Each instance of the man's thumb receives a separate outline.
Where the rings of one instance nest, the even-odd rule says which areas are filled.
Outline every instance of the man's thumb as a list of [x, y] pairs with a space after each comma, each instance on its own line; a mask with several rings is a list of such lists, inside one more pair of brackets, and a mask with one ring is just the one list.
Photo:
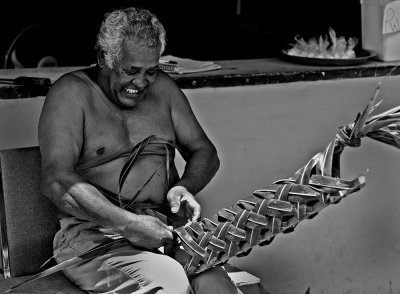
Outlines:
[[179, 211], [180, 207], [180, 202], [178, 201], [173, 201], [171, 204], [171, 212], [173, 213], [177, 213]]

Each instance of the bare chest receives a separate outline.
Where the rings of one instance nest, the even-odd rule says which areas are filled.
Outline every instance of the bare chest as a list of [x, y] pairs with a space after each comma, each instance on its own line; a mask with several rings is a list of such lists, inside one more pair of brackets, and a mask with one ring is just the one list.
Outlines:
[[92, 162], [101, 161], [119, 154], [127, 153], [138, 143], [148, 136], [153, 135], [171, 141], [175, 141], [174, 130], [169, 109], [161, 107], [147, 107], [139, 111], [131, 110], [117, 112], [111, 109], [103, 108], [97, 108], [91, 109], [85, 113], [85, 121], [83, 133], [84, 138], [84, 143], [81, 151], [80, 162]]

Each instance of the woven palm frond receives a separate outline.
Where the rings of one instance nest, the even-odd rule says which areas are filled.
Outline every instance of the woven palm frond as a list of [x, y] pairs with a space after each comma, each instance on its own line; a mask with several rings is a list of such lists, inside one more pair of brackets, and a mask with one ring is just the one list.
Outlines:
[[175, 230], [181, 241], [181, 246], [188, 255], [184, 263], [185, 269], [189, 276], [226, 262], [232, 257], [246, 255], [255, 246], [269, 244], [278, 233], [290, 233], [301, 221], [312, 218], [321, 210], [329, 205], [338, 203], [344, 197], [362, 188], [365, 184], [365, 176], [361, 175], [354, 179], [349, 181], [340, 178], [340, 156], [345, 146], [359, 147], [363, 137], [368, 137], [400, 149], [400, 106], [371, 117], [372, 113], [381, 103], [378, 99], [381, 83], [380, 83], [365, 109], [357, 115], [354, 121], [342, 127], [336, 136], [329, 144], [324, 151], [317, 154], [304, 166], [287, 179], [279, 180], [261, 189], [256, 190], [247, 198], [239, 201], [231, 207], [222, 209], [210, 219], [205, 218], [196, 223], [192, 222]]

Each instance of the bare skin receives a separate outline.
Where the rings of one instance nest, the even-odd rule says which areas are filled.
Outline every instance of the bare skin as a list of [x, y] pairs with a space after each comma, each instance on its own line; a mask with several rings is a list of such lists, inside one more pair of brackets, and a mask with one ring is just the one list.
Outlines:
[[[124, 236], [135, 245], [150, 249], [161, 247], [173, 239], [171, 229], [155, 217], [138, 215], [126, 211], [109, 202], [97, 189], [86, 181], [82, 176], [117, 194], [118, 188], [118, 177], [126, 157], [103, 161], [113, 155], [128, 152], [139, 142], [151, 134], [176, 143], [185, 152], [186, 168], [180, 180], [174, 167], [171, 173], [175, 184], [165, 196], [163, 175], [160, 174], [161, 179], [150, 183], [149, 189], [144, 189], [137, 199], [137, 202], [163, 203], [168, 202], [173, 212], [186, 213], [194, 220], [200, 216], [201, 208], [193, 196], [207, 184], [215, 174], [219, 166], [217, 151], [204, 132], [193, 113], [185, 95], [165, 73], [158, 71], [159, 51], [138, 45], [132, 39], [123, 43], [122, 58], [114, 69], [107, 67], [102, 59], [103, 53], [99, 52], [99, 68], [85, 70], [93, 81], [98, 84], [107, 99], [93, 99], [86, 82], [79, 77], [67, 74], [57, 81], [48, 94], [44, 104], [39, 124], [39, 141], [42, 157], [42, 191], [64, 214], [76, 216], [82, 219], [91, 221], [110, 229]], [[142, 157], [128, 176], [122, 190], [122, 197], [129, 199], [133, 196], [149, 176], [165, 159], [156, 155]]]

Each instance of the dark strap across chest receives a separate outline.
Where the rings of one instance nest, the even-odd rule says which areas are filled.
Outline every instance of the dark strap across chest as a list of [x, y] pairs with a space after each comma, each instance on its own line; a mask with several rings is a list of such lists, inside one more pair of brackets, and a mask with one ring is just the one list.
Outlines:
[[[132, 148], [122, 169], [119, 176], [118, 193], [112, 192], [84, 177], [90, 184], [94, 186], [111, 202], [116, 205], [117, 205], [126, 210], [139, 214], [144, 210], [149, 209], [161, 209], [163, 205], [151, 203], [139, 203], [135, 202], [141, 192], [152, 179], [159, 169], [165, 164], [166, 175], [165, 184], [165, 194], [169, 188], [170, 178], [170, 161], [173, 160], [174, 152], [174, 148], [179, 150], [177, 145], [169, 141], [158, 138], [154, 135], [151, 135], [146, 138], [137, 144]], [[121, 195], [122, 188], [126, 179], [135, 163], [141, 155], [153, 155], [151, 154], [165, 155], [165, 161], [156, 168], [142, 186], [131, 199], [127, 200], [122, 198]]]

